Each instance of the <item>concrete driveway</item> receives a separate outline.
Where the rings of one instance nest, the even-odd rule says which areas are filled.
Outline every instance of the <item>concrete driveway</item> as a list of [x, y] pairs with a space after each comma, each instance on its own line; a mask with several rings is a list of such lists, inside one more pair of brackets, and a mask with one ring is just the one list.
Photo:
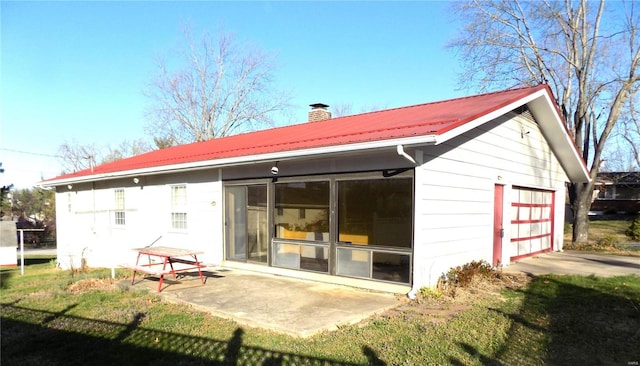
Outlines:
[[563, 275], [576, 275], [587, 276], [592, 275], [600, 277], [609, 277], [627, 275], [640, 275], [640, 257], [636, 257], [602, 254], [588, 253], [577, 251], [567, 251], [563, 252], [552, 252], [543, 254], [535, 257], [527, 258], [511, 264], [503, 269], [506, 272], [520, 272], [532, 275], [554, 274]]

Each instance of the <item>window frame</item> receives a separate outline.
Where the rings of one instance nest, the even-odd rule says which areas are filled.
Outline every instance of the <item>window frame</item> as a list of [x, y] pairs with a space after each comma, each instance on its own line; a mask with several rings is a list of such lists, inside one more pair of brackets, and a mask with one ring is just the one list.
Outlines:
[[[273, 216], [273, 227], [275, 227], [272, 240], [281, 241], [310, 242], [312, 243], [319, 241], [328, 244], [330, 241], [331, 226], [332, 196], [333, 185], [331, 177], [314, 177], [306, 180], [302, 180], [294, 178], [284, 179], [272, 184], [273, 194], [273, 207], [271, 211]], [[328, 198], [326, 210], [327, 210], [326, 217], [328, 227], [327, 228], [327, 240], [319, 240], [303, 238], [293, 238], [279, 237], [278, 226], [284, 222], [279, 222], [280, 219], [284, 219], [286, 215], [285, 208], [281, 206], [278, 206], [277, 197], [277, 184], [295, 184], [297, 183], [326, 183], [328, 186]], [[309, 208], [297, 208], [294, 215], [297, 220], [307, 220], [308, 213], [305, 211], [304, 217], [300, 217], [301, 210], [306, 210]]]
[[[414, 233], [415, 225], [415, 173], [412, 169], [391, 177], [382, 175], [380, 171], [343, 173], [278, 178], [278, 183], [268, 185], [273, 190], [272, 197], [275, 197], [275, 184], [280, 183], [303, 183], [329, 180], [329, 241], [314, 241], [302, 239], [292, 239], [278, 238], [275, 227], [275, 217], [281, 214], [275, 206], [275, 198], [271, 209], [273, 221], [271, 227], [273, 231], [271, 237], [270, 248], [272, 260], [269, 264], [274, 267], [288, 268], [300, 271], [309, 271], [317, 273], [325, 273], [332, 276], [361, 278], [372, 281], [405, 285], [411, 284], [413, 280], [413, 259], [415, 243]], [[411, 212], [409, 216], [411, 237], [409, 247], [375, 245], [365, 245], [342, 243], [338, 242], [339, 220], [338, 215], [339, 201], [338, 183], [344, 181], [354, 181], [377, 180], [386, 181], [395, 179], [410, 179], [411, 191]], [[276, 251], [277, 247], [283, 245], [292, 250], [295, 245], [298, 249], [294, 251], [300, 256], [304, 246], [326, 247], [329, 251], [328, 264], [328, 272], [316, 271], [296, 265], [283, 263], [278, 260]], [[375, 278], [380, 275], [373, 267], [375, 253], [394, 255], [398, 257], [405, 257], [408, 266], [407, 271], [401, 271], [408, 274], [402, 278], [408, 277], [408, 282]], [[358, 274], [340, 273], [338, 252], [342, 250], [365, 251], [369, 253], [371, 267], [365, 277]]]
[[[332, 226], [335, 232], [335, 243], [340, 247], [348, 247], [364, 249], [375, 249], [385, 251], [404, 253], [409, 252], [413, 253], [414, 241], [413, 233], [415, 226], [414, 218], [415, 216], [415, 179], [413, 175], [400, 174], [394, 177], [386, 177], [380, 178], [378, 175], [368, 175], [356, 176], [352, 177], [336, 178], [331, 194], [335, 196], [335, 221]], [[366, 245], [340, 241], [340, 199], [339, 185], [341, 182], [358, 181], [388, 181], [398, 179], [406, 179], [410, 181], [411, 191], [411, 211], [409, 216], [410, 224], [411, 225], [409, 230], [411, 234], [408, 247], [398, 246], [390, 246], [371, 244]]]
[[125, 209], [126, 205], [125, 192], [125, 188], [115, 188], [114, 191], [115, 208], [114, 211], [114, 225], [121, 227], [126, 225], [126, 214]]
[[[172, 184], [170, 187], [170, 226], [172, 230], [185, 231], [188, 229], [188, 199], [187, 184]], [[184, 193], [180, 195], [175, 195], [178, 190]]]

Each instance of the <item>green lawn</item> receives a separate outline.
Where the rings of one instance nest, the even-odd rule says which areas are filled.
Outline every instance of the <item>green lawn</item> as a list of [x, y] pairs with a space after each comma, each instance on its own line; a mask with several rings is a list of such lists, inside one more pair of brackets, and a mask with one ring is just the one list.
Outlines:
[[[495, 292], [481, 291], [480, 285], [465, 292], [473, 296], [410, 303], [397, 311], [375, 317], [357, 326], [347, 326], [309, 338], [301, 339], [252, 328], [244, 328], [233, 322], [164, 302], [155, 294], [132, 290], [127, 286], [110, 285], [109, 271], [98, 270], [77, 274], [57, 269], [48, 263], [29, 265], [23, 277], [16, 268], [1, 271], [1, 341], [0, 365], [119, 365], [123, 364], [160, 365], [464, 365], [612, 364], [625, 365], [640, 360], [640, 277], [633, 276], [602, 279], [590, 277], [546, 276], [533, 279], [527, 286]], [[434, 309], [451, 311], [452, 316], [440, 317]]]
[[632, 240], [624, 234], [631, 224], [633, 217], [626, 220], [619, 219], [615, 220], [591, 220], [589, 223], [589, 244], [580, 246], [574, 246], [571, 242], [572, 236], [570, 224], [565, 224], [564, 237], [564, 249], [587, 250], [603, 252], [609, 252], [612, 254], [629, 255], [636, 256], [640, 255], [640, 248], [636, 247], [628, 247], [627, 245]]

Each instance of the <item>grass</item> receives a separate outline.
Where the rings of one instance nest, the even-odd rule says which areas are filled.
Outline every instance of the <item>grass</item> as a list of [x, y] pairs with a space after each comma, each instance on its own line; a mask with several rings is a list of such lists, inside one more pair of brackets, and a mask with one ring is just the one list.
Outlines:
[[632, 241], [629, 237], [625, 235], [625, 232], [633, 220], [633, 217], [626, 220], [619, 219], [613, 220], [604, 219], [600, 220], [591, 220], [589, 223], [589, 243], [585, 245], [576, 246], [571, 243], [572, 236], [570, 223], [565, 225], [564, 236], [564, 248], [574, 250], [586, 250], [602, 252], [608, 252], [614, 254], [640, 256], [640, 247], [630, 247], [626, 246]]
[[[1, 346], [0, 361], [2, 365], [166, 364], [187, 365], [437, 365], [568, 364], [625, 364], [640, 361], [640, 276], [631, 276], [602, 279], [593, 277], [547, 276], [535, 278], [523, 287], [499, 287], [494, 291], [479, 291], [484, 287], [474, 284], [463, 297], [459, 291], [456, 299], [431, 295], [422, 303], [408, 303], [393, 312], [377, 316], [363, 323], [304, 339], [286, 336], [254, 328], [245, 328], [231, 321], [161, 301], [157, 294], [134, 290], [119, 283], [128, 273], [118, 272], [119, 280], [111, 281], [109, 270], [91, 270], [86, 273], [73, 273], [55, 268], [49, 263], [30, 264], [23, 277], [16, 268], [0, 270]], [[454, 310], [461, 302], [466, 306], [442, 319], [429, 312], [435, 308]]]
[[[85, 273], [74, 273], [57, 269], [49, 256], [27, 257], [25, 275], [21, 277], [19, 268], [0, 269], [1, 365], [165, 364], [184, 365], [439, 365], [639, 364], [640, 355], [640, 276], [607, 278], [564, 276], [543, 276], [534, 278], [524, 286], [499, 286], [488, 291], [477, 283], [473, 283], [470, 290], [456, 292], [455, 299], [433, 291], [422, 291], [423, 300], [400, 306], [395, 311], [375, 317], [361, 324], [303, 339], [278, 334], [259, 329], [242, 327], [232, 321], [161, 301], [157, 294], [134, 290], [119, 283], [130, 273], [117, 271], [117, 281], [110, 280], [110, 270], [91, 270]], [[590, 236], [596, 250], [609, 250], [620, 255], [620, 248], [601, 246], [602, 238], [617, 237], [622, 244], [628, 221], [591, 221]]]

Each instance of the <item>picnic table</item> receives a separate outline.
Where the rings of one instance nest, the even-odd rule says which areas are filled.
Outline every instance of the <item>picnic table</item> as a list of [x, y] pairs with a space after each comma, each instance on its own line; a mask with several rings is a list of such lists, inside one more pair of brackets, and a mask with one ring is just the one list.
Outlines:
[[[133, 249], [138, 252], [135, 265], [122, 264], [122, 267], [133, 270], [132, 286], [135, 282], [136, 273], [143, 273], [159, 277], [158, 292], [161, 291], [165, 274], [172, 274], [175, 280], [177, 278], [176, 273], [180, 272], [197, 270], [202, 284], [204, 285], [204, 278], [201, 269], [207, 267], [198, 261], [197, 255], [204, 252], [189, 249], [177, 248], [163, 246], [151, 247], [139, 248]], [[141, 257], [148, 257], [148, 263], [140, 263]]]

